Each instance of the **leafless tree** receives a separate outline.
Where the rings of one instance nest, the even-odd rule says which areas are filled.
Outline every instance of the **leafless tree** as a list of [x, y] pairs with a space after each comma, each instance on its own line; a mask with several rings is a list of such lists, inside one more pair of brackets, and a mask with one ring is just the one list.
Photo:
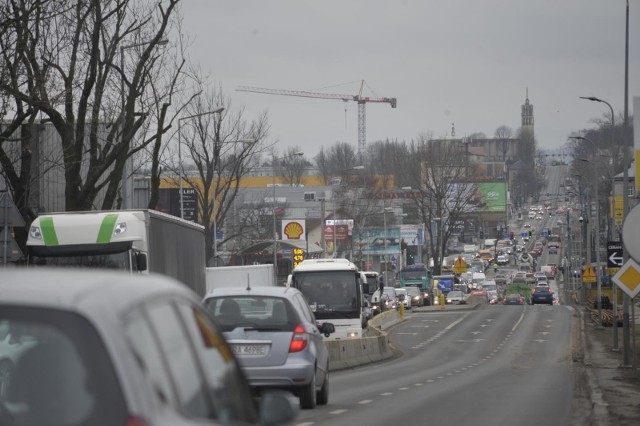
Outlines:
[[[256, 166], [261, 155], [271, 148], [267, 141], [269, 127], [266, 112], [251, 121], [245, 120], [243, 108], [234, 111], [230, 99], [225, 96], [220, 88], [208, 92], [202, 88], [201, 95], [196, 97], [185, 109], [185, 120], [180, 137], [186, 152], [183, 156], [183, 163], [173, 167], [176, 176], [182, 176], [186, 182], [186, 187], [195, 189], [198, 201], [199, 221], [205, 228], [206, 258], [209, 264], [214, 263], [214, 227], [221, 231], [224, 226], [239, 190], [241, 177], [246, 176], [252, 167]], [[236, 235], [225, 235], [222, 245]], [[210, 113], [223, 105], [224, 111], [217, 113]], [[180, 184], [177, 177], [174, 184]]]
[[505, 125], [502, 125], [496, 129], [494, 137], [501, 142], [499, 148], [502, 155], [502, 161], [507, 161], [506, 155], [509, 149], [509, 141], [512, 137], [513, 132], [511, 128]]
[[474, 199], [477, 189], [477, 184], [467, 182], [466, 175], [466, 165], [459, 160], [464, 156], [465, 148], [463, 144], [452, 141], [430, 141], [420, 138], [417, 143], [413, 143], [408, 146], [407, 164], [402, 170], [407, 174], [406, 179], [412, 183], [411, 187], [420, 192], [420, 196], [413, 198], [425, 227], [431, 236], [436, 237], [429, 240], [431, 256], [434, 260], [434, 270], [436, 274], [440, 274], [442, 261], [441, 257], [445, 252], [444, 248], [455, 229], [455, 224], [474, 210]]
[[[95, 205], [98, 194], [102, 194], [101, 208], [110, 209], [116, 204], [126, 160], [145, 145], [158, 140], [158, 131], [150, 139], [138, 141], [138, 132], [149, 118], [149, 83], [157, 69], [162, 53], [158, 46], [171, 28], [179, 0], [168, 0], [159, 4], [129, 0], [71, 0], [67, 2], [35, 0], [9, 2], [2, 10], [0, 37], [4, 78], [0, 79], [0, 93], [11, 98], [13, 114], [11, 125], [4, 129], [5, 134], [13, 134], [20, 124], [37, 114], [54, 126], [60, 138], [65, 180], [65, 209], [70, 210], [88, 209]], [[21, 167], [19, 172], [6, 172], [12, 188], [25, 192], [20, 186], [30, 179], [22, 175], [29, 167]], [[23, 157], [22, 165], [30, 159]], [[11, 164], [6, 163], [2, 165], [11, 168]]]
[[306, 168], [312, 165], [305, 157], [297, 154], [303, 151], [298, 145], [287, 149], [283, 155], [274, 155], [275, 157], [279, 157], [282, 159], [275, 165], [277, 168], [280, 176], [283, 176], [287, 184], [291, 186], [298, 186], [302, 184], [302, 179], [305, 169]]

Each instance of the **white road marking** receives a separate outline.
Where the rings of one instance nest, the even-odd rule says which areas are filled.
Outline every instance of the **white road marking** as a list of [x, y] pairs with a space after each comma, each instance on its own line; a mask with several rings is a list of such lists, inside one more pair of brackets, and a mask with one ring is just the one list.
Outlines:
[[553, 333], [550, 332], [538, 332], [540, 333], [546, 336], [546, 335], [551, 334]]
[[549, 340], [538, 339], [534, 339], [533, 341], [541, 343], [548, 341]]
[[455, 342], [462, 343], [478, 343], [483, 341], [486, 339], [473, 339], [471, 340], [458, 340]]
[[397, 389], [401, 391], [409, 390], [409, 388], [407, 387], [401, 387]]
[[312, 422], [305, 422], [301, 423], [298, 423], [294, 426], [309, 426], [315, 424]]
[[511, 333], [509, 333], [509, 336], [513, 335], [512, 334], [516, 329], [519, 325], [523, 319], [524, 315], [524, 311], [523, 311], [519, 319], [514, 326]]
[[476, 335], [478, 334], [482, 334], [482, 333], [481, 331], [474, 331], [472, 332], [469, 333]]
[[379, 395], [383, 396], [389, 396], [393, 394], [392, 392], [386, 392]]
[[467, 314], [450, 324], [449, 326], [445, 327], [445, 330], [449, 330], [462, 321], [468, 316], [471, 314], [469, 313], [467, 313]]
[[423, 383], [415, 383], [414, 386], [417, 387], [423, 386]]
[[372, 400], [361, 400], [363, 401], [359, 401], [358, 404], [362, 404], [362, 405], [371, 403], [372, 402], [374, 401]]
[[347, 411], [346, 409], [340, 409], [336, 410], [329, 412], [329, 414], [336, 415], [341, 414]]

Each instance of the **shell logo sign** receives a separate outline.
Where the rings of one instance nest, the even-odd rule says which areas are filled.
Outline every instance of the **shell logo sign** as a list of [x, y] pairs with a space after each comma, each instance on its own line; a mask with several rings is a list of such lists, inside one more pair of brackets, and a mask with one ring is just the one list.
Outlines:
[[282, 230], [283, 240], [305, 240], [305, 220], [294, 220], [288, 221], [282, 220]]

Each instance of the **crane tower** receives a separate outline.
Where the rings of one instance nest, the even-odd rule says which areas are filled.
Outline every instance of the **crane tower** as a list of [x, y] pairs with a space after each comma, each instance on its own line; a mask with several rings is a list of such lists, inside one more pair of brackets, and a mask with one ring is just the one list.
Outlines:
[[358, 106], [358, 155], [361, 162], [362, 162], [366, 147], [366, 103], [389, 103], [393, 109], [397, 107], [397, 98], [363, 96], [364, 80], [362, 80], [359, 93], [355, 95], [334, 94], [317, 92], [262, 88], [245, 86], [240, 86], [235, 90], [266, 94], [303, 97], [312, 98], [324, 99], [341, 100], [345, 102], [352, 101], [357, 102]]

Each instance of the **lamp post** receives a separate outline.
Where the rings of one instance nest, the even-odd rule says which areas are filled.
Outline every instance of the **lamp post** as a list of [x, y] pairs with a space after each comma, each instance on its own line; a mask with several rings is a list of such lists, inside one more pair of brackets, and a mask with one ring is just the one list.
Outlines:
[[[121, 112], [122, 116], [121, 123], [121, 132], [120, 141], [122, 145], [124, 145], [125, 139], [124, 133], [125, 129], [125, 121], [126, 115], [125, 108], [126, 106], [124, 84], [124, 54], [125, 50], [150, 44], [152, 40], [120, 46], [121, 78], [120, 84], [121, 94]], [[132, 185], [132, 180], [129, 173], [129, 170], [131, 162], [129, 158], [127, 157], [124, 165], [122, 177], [122, 190], [123, 208], [127, 209], [133, 207], [133, 188], [130, 188], [130, 179]], [[163, 46], [168, 43], [168, 39], [161, 39], [155, 44], [158, 46]], [[131, 189], [131, 194], [129, 193]]]
[[304, 155], [304, 152], [296, 152], [296, 153], [282, 157], [272, 157], [272, 184], [273, 194], [272, 192], [273, 200], [272, 206], [273, 226], [273, 254], [274, 276], [274, 281], [277, 285], [277, 241], [276, 216], [276, 192], [275, 173], [276, 161], [280, 161], [285, 159]]
[[[179, 193], [180, 215], [181, 219], [184, 219], [184, 210], [183, 187], [183, 168], [181, 150], [181, 125], [182, 121], [189, 119], [213, 114], [220, 113], [224, 111], [224, 107], [219, 107], [211, 111], [205, 112], [184, 117], [178, 119], [178, 151], [179, 173]], [[215, 193], [214, 196], [213, 205], [214, 213], [214, 233], [216, 232], [215, 225]], [[216, 237], [214, 234], [214, 245]]]
[[[595, 240], [596, 248], [596, 278], [597, 294], [598, 324], [598, 328], [602, 328], [602, 300], [601, 281], [600, 274], [601, 270], [600, 257], [600, 214], [599, 193], [598, 182], [600, 177], [599, 174], [599, 170], [597, 158], [597, 150], [595, 143], [591, 140], [585, 137], [579, 136], [569, 138], [589, 142], [594, 147], [594, 158], [596, 158], [593, 162], [595, 170], [594, 188], [595, 192], [596, 216], [595, 220], [596, 224], [596, 242]], [[593, 163], [589, 160], [580, 158], [578, 160], [590, 163]]]
[[[627, 188], [628, 172], [629, 165], [628, 160], [628, 156], [626, 150], [626, 145], [623, 144], [624, 147], [623, 158], [623, 218], [624, 218], [628, 194]], [[611, 147], [615, 146], [615, 121], [613, 108], [609, 102], [596, 97], [579, 97], [582, 99], [606, 104], [609, 108], [611, 113]], [[613, 320], [613, 351], [619, 351], [618, 338], [618, 329], [617, 320]], [[613, 304], [613, 312], [614, 318], [617, 318], [617, 286], [612, 279]], [[614, 225], [615, 223], [615, 217], [617, 209], [617, 204], [615, 186], [615, 169], [614, 171], [613, 198], [613, 207]], [[625, 250], [624, 260], [626, 263], [626, 252]]]

